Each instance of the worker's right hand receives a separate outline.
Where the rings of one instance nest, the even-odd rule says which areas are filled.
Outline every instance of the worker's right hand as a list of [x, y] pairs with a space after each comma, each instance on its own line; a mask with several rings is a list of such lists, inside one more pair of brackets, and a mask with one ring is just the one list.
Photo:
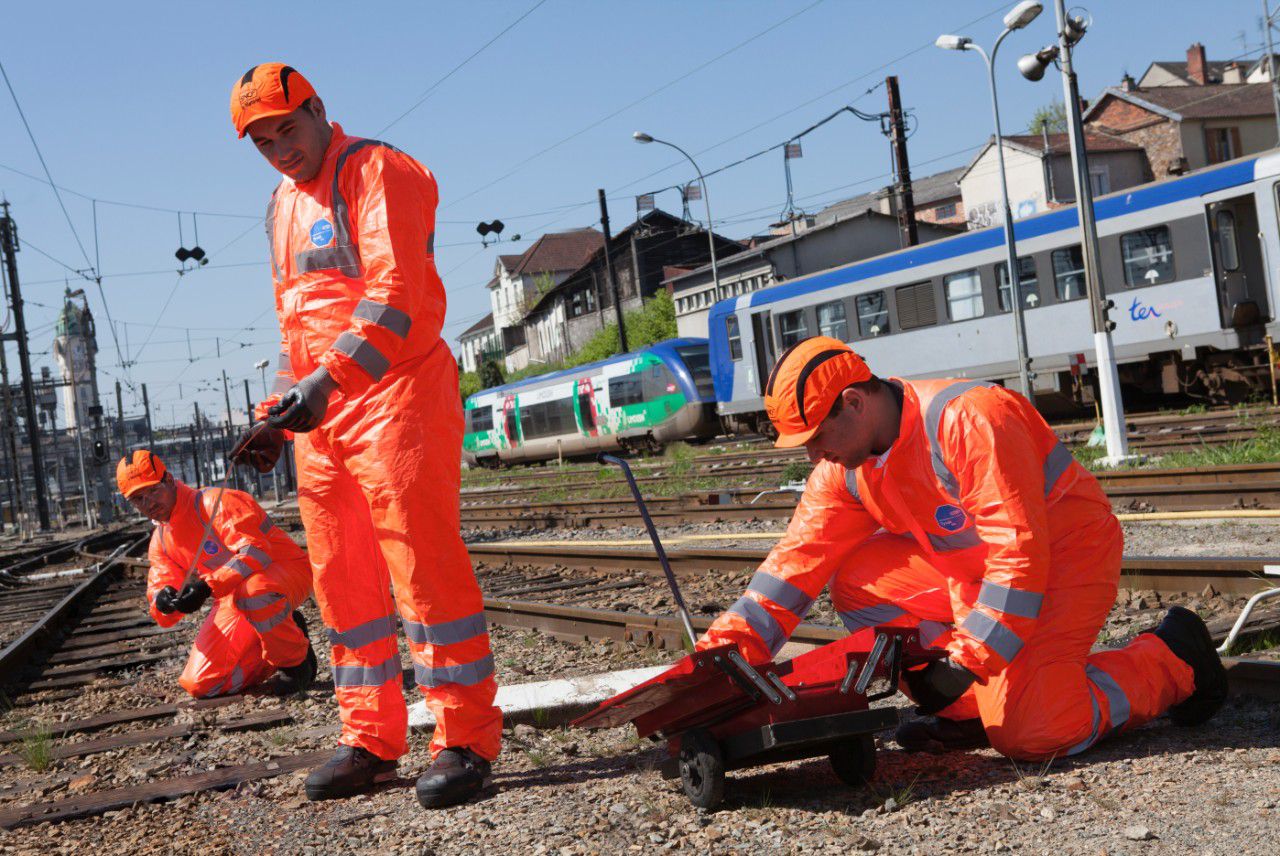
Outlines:
[[269, 424], [260, 424], [250, 428], [242, 434], [230, 454], [230, 460], [235, 465], [252, 467], [259, 473], [268, 473], [273, 470], [282, 452], [285, 442], [285, 433]]
[[178, 593], [176, 589], [171, 586], [166, 586], [155, 595], [154, 602], [157, 611], [163, 614], [171, 614], [177, 610], [177, 599]]
[[184, 585], [175, 602], [177, 609], [186, 614], [190, 614], [199, 610], [211, 595], [211, 588], [201, 579], [197, 577]]
[[327, 411], [329, 397], [339, 387], [326, 368], [321, 366], [291, 387], [278, 402], [268, 409], [268, 421], [271, 426], [300, 433], [312, 431], [320, 425]]

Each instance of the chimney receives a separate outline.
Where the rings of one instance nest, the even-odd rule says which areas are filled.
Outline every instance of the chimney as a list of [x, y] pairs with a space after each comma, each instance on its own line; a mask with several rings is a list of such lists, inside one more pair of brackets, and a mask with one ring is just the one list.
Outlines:
[[1187, 53], [1187, 73], [1192, 82], [1199, 85], [1205, 85], [1207, 81], [1205, 51], [1203, 45], [1197, 42], [1189, 47]]
[[1232, 61], [1226, 67], [1223, 71], [1222, 78], [1222, 83], [1227, 84], [1242, 84], [1246, 81], [1243, 69], [1238, 62]]
[[1127, 92], [1133, 91], [1136, 87], [1136, 83], [1133, 77], [1129, 74], [1125, 72], [1121, 82], [1121, 90]]

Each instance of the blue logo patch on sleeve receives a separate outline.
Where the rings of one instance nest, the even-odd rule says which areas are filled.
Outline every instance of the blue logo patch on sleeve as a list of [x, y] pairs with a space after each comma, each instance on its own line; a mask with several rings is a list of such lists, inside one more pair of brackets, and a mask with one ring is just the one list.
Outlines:
[[965, 524], [967, 519], [963, 510], [955, 505], [944, 504], [937, 507], [935, 511], [935, 521], [945, 530], [952, 532], [960, 530]]
[[319, 219], [312, 226], [310, 230], [310, 241], [317, 247], [325, 247], [332, 241], [334, 232], [332, 224], [326, 219]]
[[212, 540], [206, 540], [202, 546], [204, 552], [211, 556], [218, 554], [218, 546], [216, 542]]

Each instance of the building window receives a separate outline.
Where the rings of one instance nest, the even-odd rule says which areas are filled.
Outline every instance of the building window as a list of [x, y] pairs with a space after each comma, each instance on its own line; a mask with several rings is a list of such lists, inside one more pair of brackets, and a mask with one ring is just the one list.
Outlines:
[[731, 359], [735, 361], [742, 359], [742, 348], [738, 320], [736, 315], [728, 315], [725, 320], [729, 351]]
[[1061, 301], [1080, 299], [1086, 296], [1086, 288], [1082, 252], [1079, 244], [1075, 246], [1054, 250], [1051, 255], [1057, 298]]
[[958, 321], [981, 317], [985, 313], [980, 278], [978, 270], [974, 269], [944, 277], [944, 288], [948, 309], [949, 318], [953, 321]]
[[1108, 165], [1103, 164], [1098, 165], [1091, 165], [1089, 168], [1089, 175], [1092, 194], [1096, 197], [1112, 192], [1111, 190]]
[[1230, 160], [1240, 156], [1241, 152], [1239, 129], [1235, 127], [1205, 129], [1206, 151], [1206, 159], [1209, 164], [1217, 163]]
[[[1034, 260], [1031, 256], [1018, 257], [1019, 277], [1019, 290], [1024, 308], [1034, 308], [1040, 301], [1038, 293], [1038, 284]], [[999, 308], [1001, 312], [1011, 311], [1009, 280], [1006, 263], [1002, 262], [996, 265], [996, 271], [998, 286], [998, 296]]]
[[780, 345], [785, 349], [795, 344], [808, 336], [807, 326], [803, 310], [778, 314], [778, 329]]
[[818, 305], [816, 309], [817, 321], [819, 335], [826, 336], [842, 341], [848, 341], [848, 326], [845, 307], [842, 301], [838, 300]]
[[1125, 282], [1130, 288], [1167, 282], [1174, 280], [1173, 251], [1168, 226], [1159, 226], [1123, 235], [1120, 240]]
[[861, 336], [876, 336], [885, 334], [889, 332], [889, 316], [885, 294], [882, 290], [866, 294], [858, 295], [855, 299], [855, 307], [858, 318], [859, 329]]
[[957, 213], [957, 204], [953, 202], [948, 204], [938, 206], [934, 208], [933, 214], [936, 219], [942, 220], [955, 217]]

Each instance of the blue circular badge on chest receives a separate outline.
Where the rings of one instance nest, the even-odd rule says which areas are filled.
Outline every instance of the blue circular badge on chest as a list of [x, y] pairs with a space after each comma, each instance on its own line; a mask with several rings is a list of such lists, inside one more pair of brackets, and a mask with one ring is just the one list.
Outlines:
[[212, 540], [208, 540], [203, 543], [202, 548], [207, 555], [214, 556], [218, 551], [218, 545]]
[[935, 520], [943, 529], [952, 532], [959, 530], [965, 525], [966, 516], [962, 509], [954, 505], [944, 504], [937, 507], [935, 511]]
[[328, 245], [333, 239], [333, 225], [326, 219], [319, 219], [312, 226], [309, 233], [311, 242], [317, 247], [323, 247]]

